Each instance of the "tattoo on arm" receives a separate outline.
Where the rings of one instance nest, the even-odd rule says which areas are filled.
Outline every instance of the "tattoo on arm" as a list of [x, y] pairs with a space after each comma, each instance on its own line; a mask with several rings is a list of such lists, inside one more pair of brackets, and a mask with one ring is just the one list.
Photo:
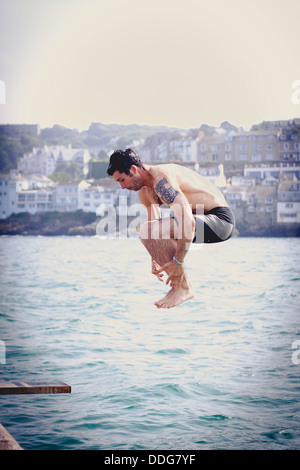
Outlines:
[[162, 178], [158, 183], [155, 188], [156, 192], [159, 194], [162, 201], [168, 203], [166, 204], [170, 204], [174, 202], [174, 200], [179, 193], [177, 190], [176, 190], [171, 186], [167, 189], [165, 186], [167, 182], [166, 178]]

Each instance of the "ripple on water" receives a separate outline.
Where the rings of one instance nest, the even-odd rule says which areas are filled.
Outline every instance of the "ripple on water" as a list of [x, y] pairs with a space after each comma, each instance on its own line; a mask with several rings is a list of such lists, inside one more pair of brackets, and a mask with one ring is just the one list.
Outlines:
[[197, 295], [191, 302], [167, 311], [157, 310], [152, 303], [165, 294], [165, 286], [155, 280], [149, 271], [149, 259], [142, 246], [134, 240], [106, 240], [75, 238], [56, 238], [0, 237], [0, 262], [2, 269], [0, 309], [0, 333], [6, 347], [6, 362], [0, 369], [0, 380], [61, 380], [71, 384], [72, 394], [64, 396], [23, 396], [5, 397], [5, 407], [0, 407], [0, 422], [9, 430], [25, 449], [232, 449], [286, 449], [299, 448], [300, 415], [297, 407], [299, 392], [299, 365], [292, 363], [292, 345], [299, 336], [299, 292], [300, 244], [298, 239], [235, 239], [217, 246], [207, 246], [187, 257], [189, 276]]

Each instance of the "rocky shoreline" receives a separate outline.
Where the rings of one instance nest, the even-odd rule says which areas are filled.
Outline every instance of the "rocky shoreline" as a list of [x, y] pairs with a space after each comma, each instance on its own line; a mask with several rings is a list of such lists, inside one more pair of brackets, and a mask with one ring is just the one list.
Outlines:
[[[87, 213], [80, 211], [66, 213], [54, 212], [50, 212], [31, 214], [28, 213], [14, 214], [6, 219], [0, 220], [0, 235], [45, 236], [95, 236], [97, 225], [102, 219], [93, 213]], [[276, 224], [271, 226], [248, 225], [238, 226], [234, 236], [247, 237], [300, 237], [300, 224]]]
[[15, 235], [34, 236], [38, 235], [45, 236], [57, 236], [68, 235], [66, 236], [82, 235], [91, 236], [96, 234], [96, 226], [99, 219], [92, 213], [85, 213], [81, 211], [67, 213], [51, 212], [31, 214], [26, 213], [14, 214], [6, 219], [0, 221], [0, 235]]

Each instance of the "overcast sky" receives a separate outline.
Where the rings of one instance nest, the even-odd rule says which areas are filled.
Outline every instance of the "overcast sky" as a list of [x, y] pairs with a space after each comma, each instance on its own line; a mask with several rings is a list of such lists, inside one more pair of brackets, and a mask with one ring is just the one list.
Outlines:
[[165, 125], [186, 128], [199, 127], [203, 122], [217, 126], [224, 120], [246, 127], [264, 120], [288, 119], [300, 116], [300, 105], [292, 101], [293, 84], [300, 79], [300, 0], [49, 0], [0, 0], [0, 81], [6, 85], [6, 104], [0, 104], [0, 123], [38, 123], [45, 128], [56, 123], [70, 128], [87, 129], [91, 121], [107, 123]]

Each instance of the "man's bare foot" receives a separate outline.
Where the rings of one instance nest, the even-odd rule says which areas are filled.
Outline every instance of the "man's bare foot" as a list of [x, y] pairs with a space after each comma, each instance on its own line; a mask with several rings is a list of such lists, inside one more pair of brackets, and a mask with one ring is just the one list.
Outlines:
[[165, 297], [159, 300], [154, 303], [157, 307], [157, 308], [161, 308], [161, 304], [165, 301], [165, 299], [173, 293], [175, 289], [174, 288], [173, 286], [168, 292]]
[[171, 289], [166, 295], [164, 298], [154, 303], [159, 308], [171, 308], [176, 306], [184, 302], [193, 298], [195, 296], [190, 285], [188, 288], [184, 288], [180, 286], [181, 287], [175, 288], [171, 288]]

